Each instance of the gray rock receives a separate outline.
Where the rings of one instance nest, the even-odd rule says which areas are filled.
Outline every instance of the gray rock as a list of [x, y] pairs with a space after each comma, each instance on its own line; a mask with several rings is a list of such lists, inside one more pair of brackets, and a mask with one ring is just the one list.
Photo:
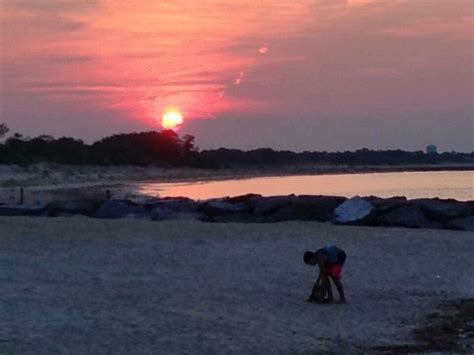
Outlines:
[[444, 221], [455, 218], [460, 218], [468, 216], [470, 212], [470, 208], [468, 204], [464, 202], [460, 202], [452, 199], [447, 200], [443, 200], [438, 198], [432, 199], [420, 199], [412, 200], [411, 202], [418, 206], [422, 208], [426, 215], [431, 219], [438, 221]]
[[267, 216], [275, 212], [283, 207], [288, 205], [294, 202], [298, 199], [295, 195], [291, 195], [287, 196], [278, 196], [264, 197], [257, 199], [254, 209], [254, 214], [257, 216]]
[[368, 197], [364, 197], [364, 201], [365, 200], [369, 202], [374, 206], [377, 211], [378, 214], [386, 213], [396, 208], [406, 204], [408, 201], [406, 197], [400, 196], [388, 198], [382, 198], [374, 196], [370, 196]]
[[26, 205], [4, 205], [0, 207], [0, 216], [41, 216], [46, 214], [47, 210], [47, 206], [45, 205], [34, 206]]
[[259, 200], [263, 198], [263, 196], [259, 194], [245, 194], [247, 195], [242, 195], [228, 198], [226, 202], [235, 203], [242, 203], [248, 206], [252, 212], [254, 209], [256, 204]]
[[363, 220], [374, 214], [375, 209], [373, 205], [369, 202], [358, 196], [356, 196], [344, 202], [334, 210], [334, 222], [344, 224], [349, 224], [362, 221]]
[[228, 223], [249, 223], [260, 222], [253, 214], [248, 211], [239, 211], [241, 212], [236, 212], [231, 214], [221, 215], [219, 215], [214, 217], [210, 220], [211, 222]]
[[71, 215], [80, 215], [93, 216], [101, 204], [101, 201], [97, 200], [87, 200], [56, 201], [51, 203], [47, 206], [47, 212], [48, 216]]
[[439, 228], [441, 227], [440, 223], [427, 219], [423, 211], [419, 206], [408, 203], [392, 210], [387, 213], [377, 216], [377, 224], [384, 226], [393, 226], [415, 228]]
[[151, 201], [148, 203], [144, 204], [144, 207], [152, 210], [158, 207], [161, 208], [165, 208], [174, 212], [179, 213], [185, 213], [196, 212], [199, 206], [199, 203], [191, 199], [182, 197], [176, 198], [167, 198]]
[[449, 221], [448, 227], [459, 230], [468, 231], [474, 231], [474, 216], [470, 216], [464, 218], [456, 219]]
[[204, 202], [199, 206], [198, 210], [204, 213], [211, 218], [217, 216], [232, 214], [234, 213], [247, 212], [250, 210], [249, 206], [243, 203], [234, 203], [228, 202], [228, 199], [216, 199], [214, 200], [209, 200]]
[[329, 221], [332, 217], [334, 209], [347, 199], [343, 197], [331, 196], [312, 196], [304, 195], [298, 197], [274, 212], [268, 216], [263, 217], [263, 222], [274, 222], [294, 220], [313, 220], [323, 222]]
[[95, 218], [114, 219], [129, 217], [144, 217], [147, 215], [146, 211], [142, 206], [131, 204], [130, 201], [124, 200], [108, 200], [103, 202], [94, 215]]
[[176, 219], [178, 216], [178, 214], [170, 209], [169, 209], [165, 207], [157, 207], [151, 211], [150, 218], [154, 221], [160, 221], [165, 220]]

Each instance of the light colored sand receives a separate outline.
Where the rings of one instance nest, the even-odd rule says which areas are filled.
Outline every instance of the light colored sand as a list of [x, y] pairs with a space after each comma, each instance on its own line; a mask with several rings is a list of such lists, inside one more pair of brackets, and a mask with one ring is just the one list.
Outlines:
[[[410, 342], [409, 332], [422, 317], [433, 310], [438, 300], [474, 296], [474, 233], [426, 230], [343, 227], [314, 223], [244, 224], [209, 224], [189, 222], [154, 222], [131, 220], [107, 221], [76, 217], [72, 218], [0, 218], [0, 353], [135, 354], [160, 353], [297, 353], [328, 350], [337, 353], [350, 353], [376, 345]], [[347, 251], [348, 257], [343, 281], [347, 291], [348, 305], [317, 305], [304, 302], [318, 271], [302, 263], [302, 254], [307, 249], [314, 249], [327, 243], [336, 243]]]

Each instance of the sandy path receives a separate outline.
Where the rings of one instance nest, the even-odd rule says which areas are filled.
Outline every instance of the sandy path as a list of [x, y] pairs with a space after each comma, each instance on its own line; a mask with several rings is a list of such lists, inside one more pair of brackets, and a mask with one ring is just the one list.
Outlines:
[[[474, 234], [465, 232], [350, 227], [343, 227], [314, 223], [244, 224], [213, 224], [174, 222], [161, 223], [132, 220], [107, 221], [76, 217], [72, 218], [0, 218], [0, 353], [134, 354], [161, 353], [300, 353], [314, 351], [354, 352], [361, 347], [402, 343], [410, 340], [409, 332], [420, 319], [442, 299], [474, 296]], [[317, 305], [304, 302], [317, 271], [302, 263], [302, 252], [333, 241], [347, 250], [348, 256], [344, 279], [349, 305]]]

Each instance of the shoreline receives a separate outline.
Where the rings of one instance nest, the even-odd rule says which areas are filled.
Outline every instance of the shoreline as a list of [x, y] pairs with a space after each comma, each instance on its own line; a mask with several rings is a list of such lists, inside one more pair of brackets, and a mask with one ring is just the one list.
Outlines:
[[274, 167], [217, 169], [146, 167], [124, 166], [82, 166], [38, 164], [26, 167], [22, 167], [11, 165], [0, 165], [0, 187], [5, 189], [22, 187], [46, 189], [93, 187], [101, 187], [115, 185], [124, 185], [134, 183], [177, 183], [215, 181], [237, 180], [266, 177], [301, 176], [332, 175], [361, 174], [417, 172], [464, 171], [474, 171], [474, 165], [469, 164], [441, 165], [431, 165], [377, 166], [349, 166], [343, 165], [333, 166], [313, 165]]

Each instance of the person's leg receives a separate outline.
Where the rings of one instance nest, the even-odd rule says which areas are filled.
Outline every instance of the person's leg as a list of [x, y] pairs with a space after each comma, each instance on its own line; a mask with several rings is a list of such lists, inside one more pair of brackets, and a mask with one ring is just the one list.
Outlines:
[[333, 266], [328, 266], [327, 271], [326, 269], [327, 274], [326, 275], [322, 277], [322, 284], [325, 289], [326, 289], [327, 293], [327, 299], [323, 302], [326, 303], [330, 303], [334, 302], [333, 293], [332, 295], [332, 290], [329, 278], [331, 275], [331, 267]]
[[325, 301], [325, 303], [333, 303], [334, 301], [331, 285], [329, 279], [329, 277], [324, 277], [323, 280], [323, 285], [327, 292], [327, 298]]
[[346, 301], [343, 286], [339, 278], [331, 276], [332, 279], [336, 287], [339, 294], [340, 299], [340, 303], [345, 303]]

